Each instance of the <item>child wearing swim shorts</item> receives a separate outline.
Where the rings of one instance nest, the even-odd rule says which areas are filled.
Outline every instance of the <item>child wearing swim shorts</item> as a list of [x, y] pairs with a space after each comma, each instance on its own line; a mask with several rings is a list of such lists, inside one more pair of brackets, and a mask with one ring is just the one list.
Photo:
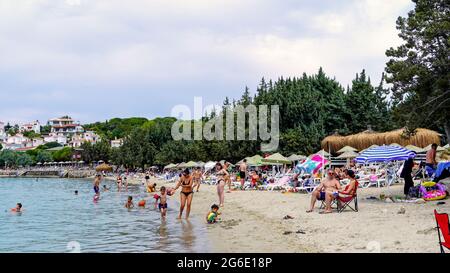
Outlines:
[[166, 217], [168, 207], [167, 202], [167, 192], [165, 187], [163, 185], [160, 190], [160, 195], [158, 200], [159, 202], [158, 206], [161, 213], [161, 218], [165, 219]]

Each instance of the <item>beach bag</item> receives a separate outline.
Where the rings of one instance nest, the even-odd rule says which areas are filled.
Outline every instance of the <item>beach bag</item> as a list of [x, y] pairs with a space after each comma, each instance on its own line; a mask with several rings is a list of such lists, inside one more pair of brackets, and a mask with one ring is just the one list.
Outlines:
[[409, 190], [409, 194], [408, 192], [409, 197], [416, 198], [420, 198], [421, 196], [420, 186], [415, 186], [417, 187], [411, 187]]

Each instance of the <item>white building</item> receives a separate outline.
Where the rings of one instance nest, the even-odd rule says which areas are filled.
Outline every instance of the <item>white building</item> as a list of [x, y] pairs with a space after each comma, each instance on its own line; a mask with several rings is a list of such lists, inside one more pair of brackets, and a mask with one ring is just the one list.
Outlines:
[[73, 135], [75, 134], [84, 132], [83, 128], [80, 124], [80, 122], [76, 121], [70, 117], [68, 116], [63, 116], [63, 117], [52, 119], [48, 121], [48, 125], [52, 126], [51, 127], [51, 131], [52, 133], [63, 134], [64, 136]]
[[37, 120], [35, 121], [30, 123], [24, 124], [19, 127], [19, 131], [22, 133], [27, 132], [35, 132], [36, 134], [40, 134], [41, 129], [41, 125], [39, 121]]
[[114, 148], [119, 148], [123, 145], [123, 141], [124, 142], [122, 138], [121, 139], [117, 139], [116, 137], [116, 139], [111, 141], [111, 147]]
[[21, 145], [26, 142], [30, 140], [22, 135], [24, 134], [20, 134], [20, 133], [13, 136], [8, 136], [6, 141], [4, 141], [8, 144], [12, 144]]
[[81, 134], [77, 134], [73, 136], [69, 144], [73, 147], [75, 148], [80, 147], [83, 143], [88, 142], [92, 144], [95, 144], [100, 141], [100, 136], [98, 136], [95, 132], [91, 131], [87, 131]]
[[68, 139], [64, 134], [60, 133], [51, 133], [47, 136], [44, 136], [44, 143], [56, 142], [57, 143], [64, 146], [67, 145], [68, 141]]

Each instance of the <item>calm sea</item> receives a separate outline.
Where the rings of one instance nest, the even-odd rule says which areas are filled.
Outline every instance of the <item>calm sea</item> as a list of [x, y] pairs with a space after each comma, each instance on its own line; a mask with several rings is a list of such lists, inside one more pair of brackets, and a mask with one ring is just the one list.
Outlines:
[[[129, 211], [123, 207], [129, 194], [134, 197], [135, 203], [144, 198], [149, 199], [149, 195], [145, 193], [143, 187], [137, 186], [131, 186], [127, 192], [118, 192], [113, 182], [103, 182], [112, 190], [108, 192], [102, 192], [101, 200], [97, 203], [93, 202], [94, 193], [91, 181], [70, 179], [0, 178], [0, 252], [31, 253], [64, 253], [71, 252], [94, 253], [141, 253], [208, 252], [207, 240], [201, 235], [206, 233], [206, 226], [197, 219], [179, 221], [175, 219], [178, 211], [177, 195], [169, 199], [169, 207], [168, 218], [164, 223], [160, 218], [159, 211], [155, 210], [152, 199], [145, 209], [137, 208]], [[19, 202], [23, 204], [24, 211], [20, 214], [15, 214], [9, 211]], [[74, 194], [76, 190], [80, 191], [78, 197]]]

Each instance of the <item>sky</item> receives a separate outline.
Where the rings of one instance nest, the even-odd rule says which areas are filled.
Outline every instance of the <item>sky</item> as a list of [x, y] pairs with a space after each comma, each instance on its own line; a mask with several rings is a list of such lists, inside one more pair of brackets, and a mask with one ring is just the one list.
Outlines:
[[330, 77], [334, 77], [345, 87], [363, 68], [375, 83], [379, 82], [387, 60], [385, 50], [400, 43], [394, 23], [399, 16], [404, 16], [414, 7], [410, 0], [154, 0], [0, 0], [0, 122], [22, 123], [38, 119], [42, 122], [58, 116], [69, 115], [83, 123], [106, 120], [111, 118], [137, 116], [151, 118], [170, 115], [174, 105], [183, 104], [193, 108], [194, 97], [202, 97], [205, 104], [221, 104], [225, 97], [239, 98], [247, 85], [253, 92], [262, 78], [270, 79], [316, 73], [321, 66]]

